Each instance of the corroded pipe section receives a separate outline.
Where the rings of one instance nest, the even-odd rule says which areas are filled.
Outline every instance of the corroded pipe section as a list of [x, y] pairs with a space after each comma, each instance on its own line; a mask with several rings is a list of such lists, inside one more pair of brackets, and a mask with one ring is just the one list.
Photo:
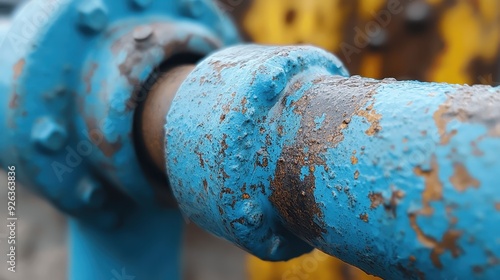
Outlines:
[[198, 65], [181, 86], [167, 115], [166, 136], [166, 166], [171, 185], [180, 207], [187, 217], [206, 229], [235, 243], [263, 259], [280, 260], [293, 257], [315, 247], [361, 268], [369, 273], [389, 279], [493, 279], [500, 271], [500, 193], [496, 176], [500, 171], [500, 89], [486, 86], [466, 86], [350, 77], [336, 58], [316, 48], [240, 46], [216, 53]]

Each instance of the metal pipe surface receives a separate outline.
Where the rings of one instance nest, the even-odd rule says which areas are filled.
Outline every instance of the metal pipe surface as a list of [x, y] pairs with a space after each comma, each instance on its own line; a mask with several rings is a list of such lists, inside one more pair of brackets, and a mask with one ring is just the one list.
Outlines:
[[280, 260], [291, 258], [314, 247], [359, 267], [369, 273], [389, 279], [493, 279], [500, 271], [500, 195], [497, 175], [500, 171], [500, 89], [487, 86], [468, 86], [350, 77], [335, 57], [311, 47], [279, 47], [239, 46], [216, 53], [198, 65], [181, 86], [167, 115], [166, 136], [166, 163], [168, 176], [179, 206], [186, 216], [204, 228], [235, 243], [263, 259]]

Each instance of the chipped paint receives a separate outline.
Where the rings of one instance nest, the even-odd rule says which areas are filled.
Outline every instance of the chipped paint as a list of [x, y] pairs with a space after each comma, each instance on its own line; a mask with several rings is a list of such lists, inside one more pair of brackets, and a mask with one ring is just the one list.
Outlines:
[[450, 177], [450, 181], [453, 185], [458, 191], [462, 192], [469, 188], [476, 188], [476, 189], [480, 187], [480, 182], [476, 179], [472, 177], [464, 165], [460, 163], [458, 163], [454, 165], [454, 173], [452, 177]]
[[[481, 265], [483, 277], [494, 277], [500, 268], [493, 266], [482, 267], [489, 256], [483, 246], [500, 256], [500, 245], [492, 242], [500, 232], [500, 218], [489, 201], [500, 201], [495, 174], [500, 173], [500, 163], [496, 154], [485, 151], [500, 151], [500, 140], [491, 133], [500, 122], [500, 89], [481, 86], [462, 86], [387, 79], [380, 81], [355, 76], [347, 78], [330, 73], [343, 74], [337, 60], [309, 47], [266, 47], [249, 45], [230, 48], [215, 54], [197, 66], [181, 87], [167, 118], [166, 134], [167, 168], [171, 182], [183, 182], [172, 186], [182, 211], [192, 220], [206, 229], [235, 243], [263, 259], [286, 260], [313, 246], [373, 274], [388, 279], [432, 279], [461, 277], [476, 278], [475, 266]], [[204, 192], [203, 179], [214, 190], [214, 194]], [[254, 216], [264, 217], [260, 223], [247, 222]], [[196, 151], [203, 153], [204, 167], [199, 163]], [[197, 111], [188, 109], [193, 102], [199, 105]], [[472, 143], [485, 154], [477, 154]]]
[[424, 170], [420, 167], [416, 167], [414, 171], [417, 176], [421, 176], [425, 181], [425, 189], [422, 193], [422, 201], [423, 207], [420, 214], [427, 215], [432, 215], [433, 211], [431, 206], [431, 202], [441, 200], [442, 198], [442, 184], [439, 178], [439, 167], [435, 156], [432, 157], [430, 170]]
[[25, 65], [26, 62], [24, 58], [22, 59], [20, 59], [15, 65], [14, 63], [13, 70], [13, 79], [16, 80], [19, 78], [22, 73], [24, 69]]

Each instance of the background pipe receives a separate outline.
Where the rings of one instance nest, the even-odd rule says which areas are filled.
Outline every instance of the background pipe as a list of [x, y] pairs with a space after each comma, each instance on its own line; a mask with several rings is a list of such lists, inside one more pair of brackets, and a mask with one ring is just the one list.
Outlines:
[[181, 238], [183, 231], [183, 219], [172, 198], [165, 175], [156, 177], [144, 162], [135, 135], [137, 108], [163, 71], [177, 65], [179, 60], [189, 64], [228, 44], [236, 43], [240, 39], [234, 26], [212, 1], [106, 0], [31, 0], [17, 12], [0, 44], [0, 65], [2, 69], [0, 77], [0, 130], [4, 132], [0, 138], [0, 167], [5, 170], [10, 166], [16, 166], [17, 182], [44, 197], [60, 210], [71, 216], [70, 233], [70, 279], [179, 279]]
[[315, 247], [371, 273], [388, 279], [493, 279], [500, 271], [500, 196], [496, 175], [500, 170], [500, 89], [487, 86], [466, 86], [385, 79], [381, 81], [357, 77], [345, 78], [347, 73], [335, 57], [312, 47], [264, 47], [251, 45], [231, 48], [212, 55], [197, 66], [180, 87], [166, 119], [165, 150], [167, 173], [175, 196], [183, 213], [202, 227], [237, 244], [260, 258], [274, 260], [287, 259]]

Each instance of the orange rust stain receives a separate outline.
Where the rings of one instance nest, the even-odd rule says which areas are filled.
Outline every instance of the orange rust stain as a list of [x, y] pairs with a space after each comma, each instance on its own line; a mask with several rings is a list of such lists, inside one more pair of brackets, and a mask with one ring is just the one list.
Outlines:
[[414, 213], [410, 213], [409, 216], [410, 224], [412, 228], [416, 233], [417, 234], [417, 238], [421, 244], [422, 243], [425, 247], [431, 248], [433, 248], [436, 246], [437, 242], [434, 238], [425, 234], [420, 228], [417, 223], [417, 215]]
[[443, 266], [439, 258], [440, 255], [447, 251], [450, 251], [453, 257], [456, 258], [461, 255], [461, 249], [458, 247], [457, 242], [461, 235], [461, 232], [457, 230], [448, 230], [443, 236], [442, 241], [438, 243], [434, 249], [431, 253], [431, 259], [434, 265], [438, 268], [442, 268]]
[[371, 202], [370, 208], [373, 209], [375, 209], [380, 205], [384, 203], [384, 199], [381, 193], [370, 193], [368, 196]]
[[242, 196], [243, 199], [249, 199], [250, 197], [251, 196], [247, 193], [244, 193]]
[[21, 59], [13, 66], [14, 80], [17, 80], [23, 71], [25, 64], [25, 59]]
[[373, 104], [364, 109], [365, 110], [360, 110], [357, 112], [357, 116], [358, 115], [365, 118], [371, 125], [365, 132], [367, 135], [372, 136], [379, 132], [382, 128], [380, 125], [380, 121], [382, 117], [382, 115], [377, 113], [374, 109]]
[[[435, 112], [433, 116], [439, 134], [441, 138], [441, 144], [445, 145], [449, 143], [449, 142], [454, 135], [450, 135], [446, 133], [446, 128], [448, 121], [445, 117], [446, 114], [449, 108], [449, 106], [445, 104], [442, 104]], [[456, 130], [455, 133], [456, 135]]]
[[369, 218], [367, 213], [363, 213], [361, 214], [360, 214], [359, 218], [363, 221], [367, 223], [368, 223], [369, 219]]
[[441, 269], [443, 266], [440, 260], [440, 255], [447, 251], [450, 251], [453, 257], [456, 258], [460, 255], [462, 251], [457, 245], [457, 241], [462, 234], [460, 231], [452, 229], [448, 230], [443, 236], [441, 241], [437, 241], [436, 239], [431, 236], [426, 235], [418, 225], [416, 219], [417, 215], [414, 213], [409, 214], [409, 218], [412, 229], [416, 232], [418, 241], [425, 246], [432, 249], [430, 256], [430, 258], [433, 263], [437, 268]]
[[455, 163], [454, 166], [454, 173], [451, 178], [450, 176], [450, 181], [453, 185], [459, 192], [463, 192], [464, 191], [468, 188], [472, 187], [478, 189], [481, 183], [470, 175], [467, 169], [463, 164], [459, 163]]
[[352, 157], [351, 155], [351, 163], [354, 165], [358, 164], [358, 158], [357, 157], [353, 155]]
[[436, 158], [437, 157], [433, 156], [431, 164], [431, 168], [429, 171], [423, 170], [419, 167], [416, 167], [414, 171], [416, 175], [424, 178], [425, 182], [425, 189], [422, 194], [422, 201], [423, 207], [420, 212], [423, 215], [430, 215], [433, 213], [433, 209], [430, 205], [430, 202], [437, 201], [442, 199], [442, 184], [439, 178], [439, 169]]
[[495, 207], [497, 211], [500, 211], [500, 202], [496, 202], [498, 203], [495, 203]]

